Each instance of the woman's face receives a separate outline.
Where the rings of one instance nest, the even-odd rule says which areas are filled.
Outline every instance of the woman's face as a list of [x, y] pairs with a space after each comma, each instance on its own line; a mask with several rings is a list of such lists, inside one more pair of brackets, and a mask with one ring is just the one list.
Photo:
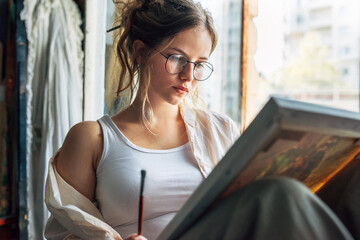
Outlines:
[[167, 72], [165, 68], [166, 59], [163, 55], [167, 57], [174, 54], [180, 54], [186, 57], [189, 61], [194, 62], [207, 61], [211, 51], [212, 41], [209, 32], [204, 28], [195, 27], [178, 33], [167, 47], [168, 41], [163, 42], [157, 49], [162, 53], [156, 52], [150, 63], [151, 81], [148, 92], [149, 99], [152, 103], [159, 102], [166, 102], [173, 105], [179, 104], [184, 97], [195, 88], [198, 83], [193, 74], [194, 64], [190, 63], [187, 64], [183, 72], [174, 75]]

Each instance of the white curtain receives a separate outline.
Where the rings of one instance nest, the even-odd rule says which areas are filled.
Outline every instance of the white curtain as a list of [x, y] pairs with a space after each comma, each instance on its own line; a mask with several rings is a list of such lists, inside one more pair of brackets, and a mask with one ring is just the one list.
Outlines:
[[75, 3], [71, 0], [24, 0], [24, 7], [20, 17], [25, 21], [28, 43], [27, 76], [27, 182], [28, 231], [29, 239], [44, 239], [43, 234], [45, 225], [49, 214], [44, 203], [44, 186], [47, 173], [49, 159], [62, 144], [69, 129], [75, 124], [82, 121], [83, 65], [83, 53], [81, 47], [83, 36], [80, 26], [81, 22], [80, 13]]

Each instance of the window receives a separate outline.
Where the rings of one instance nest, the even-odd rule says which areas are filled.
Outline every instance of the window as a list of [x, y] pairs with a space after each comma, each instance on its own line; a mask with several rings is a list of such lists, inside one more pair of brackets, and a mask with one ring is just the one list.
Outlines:
[[298, 15], [296, 20], [298, 25], [302, 25], [303, 21], [304, 21], [302, 15]]
[[339, 51], [339, 55], [341, 56], [345, 56], [349, 54], [350, 50], [351, 49], [347, 46], [342, 46], [344, 47], [340, 47]]
[[[258, 75], [252, 79], [255, 83], [249, 83], [257, 86], [248, 89], [247, 95], [249, 96], [247, 109], [258, 109], [248, 119], [252, 119], [271, 95], [282, 96], [359, 112], [359, 89], [360, 85], [359, 70], [360, 63], [359, 58], [360, 40], [360, 4], [358, 0], [341, 1], [341, 7], [335, 1], [325, 0], [315, 4], [305, 0], [299, 7], [295, 0], [278, 0], [274, 1], [258, 0], [258, 16], [254, 18], [258, 36], [257, 49], [254, 57]], [[300, 12], [305, 16], [309, 16], [300, 29], [290, 23], [299, 21], [298, 16], [292, 13]], [[346, 14], [350, 14], [345, 21], [338, 22], [332, 13], [339, 13]], [[278, 11], [272, 11], [271, 7], [277, 7]]]
[[311, 21], [315, 21], [319, 20], [328, 19], [330, 16], [331, 18], [331, 8], [329, 7], [325, 7], [327, 8], [316, 8], [309, 10], [310, 20]]
[[350, 11], [350, 7], [349, 5], [346, 5], [339, 7], [338, 12], [340, 17], [342, 16], [346, 16], [346, 15], [350, 14], [351, 10]]
[[[201, 4], [211, 12], [214, 18], [215, 26], [218, 32], [219, 41], [217, 47], [212, 55], [210, 59], [214, 64], [215, 71], [209, 80], [201, 84], [201, 96], [208, 104], [208, 108], [214, 111], [223, 113], [229, 116], [238, 123], [240, 123], [240, 98], [240, 58], [241, 54], [240, 50], [241, 30], [241, 0], [217, 1], [212, 1], [200, 0]], [[203, 93], [208, 93], [207, 95]]]
[[350, 33], [350, 27], [348, 26], [343, 26], [339, 27], [339, 28], [338, 32], [340, 36], [341, 37], [345, 37], [349, 35]]

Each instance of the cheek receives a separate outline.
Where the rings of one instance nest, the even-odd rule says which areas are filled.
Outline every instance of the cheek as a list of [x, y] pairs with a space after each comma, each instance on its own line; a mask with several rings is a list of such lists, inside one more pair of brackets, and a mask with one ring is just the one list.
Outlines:
[[161, 79], [165, 78], [169, 76], [169, 72], [168, 74], [167, 71], [166, 71], [164, 63], [161, 63], [157, 64], [152, 64], [150, 65], [150, 69], [151, 75], [155, 78]]

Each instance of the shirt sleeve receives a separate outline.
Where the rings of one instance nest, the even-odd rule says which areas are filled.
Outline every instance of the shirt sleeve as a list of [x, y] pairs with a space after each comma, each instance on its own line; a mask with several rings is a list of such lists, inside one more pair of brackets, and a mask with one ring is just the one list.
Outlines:
[[240, 137], [240, 131], [237, 124], [231, 119], [229, 117], [230, 124], [229, 122], [230, 126], [231, 132], [232, 133], [233, 143]]

